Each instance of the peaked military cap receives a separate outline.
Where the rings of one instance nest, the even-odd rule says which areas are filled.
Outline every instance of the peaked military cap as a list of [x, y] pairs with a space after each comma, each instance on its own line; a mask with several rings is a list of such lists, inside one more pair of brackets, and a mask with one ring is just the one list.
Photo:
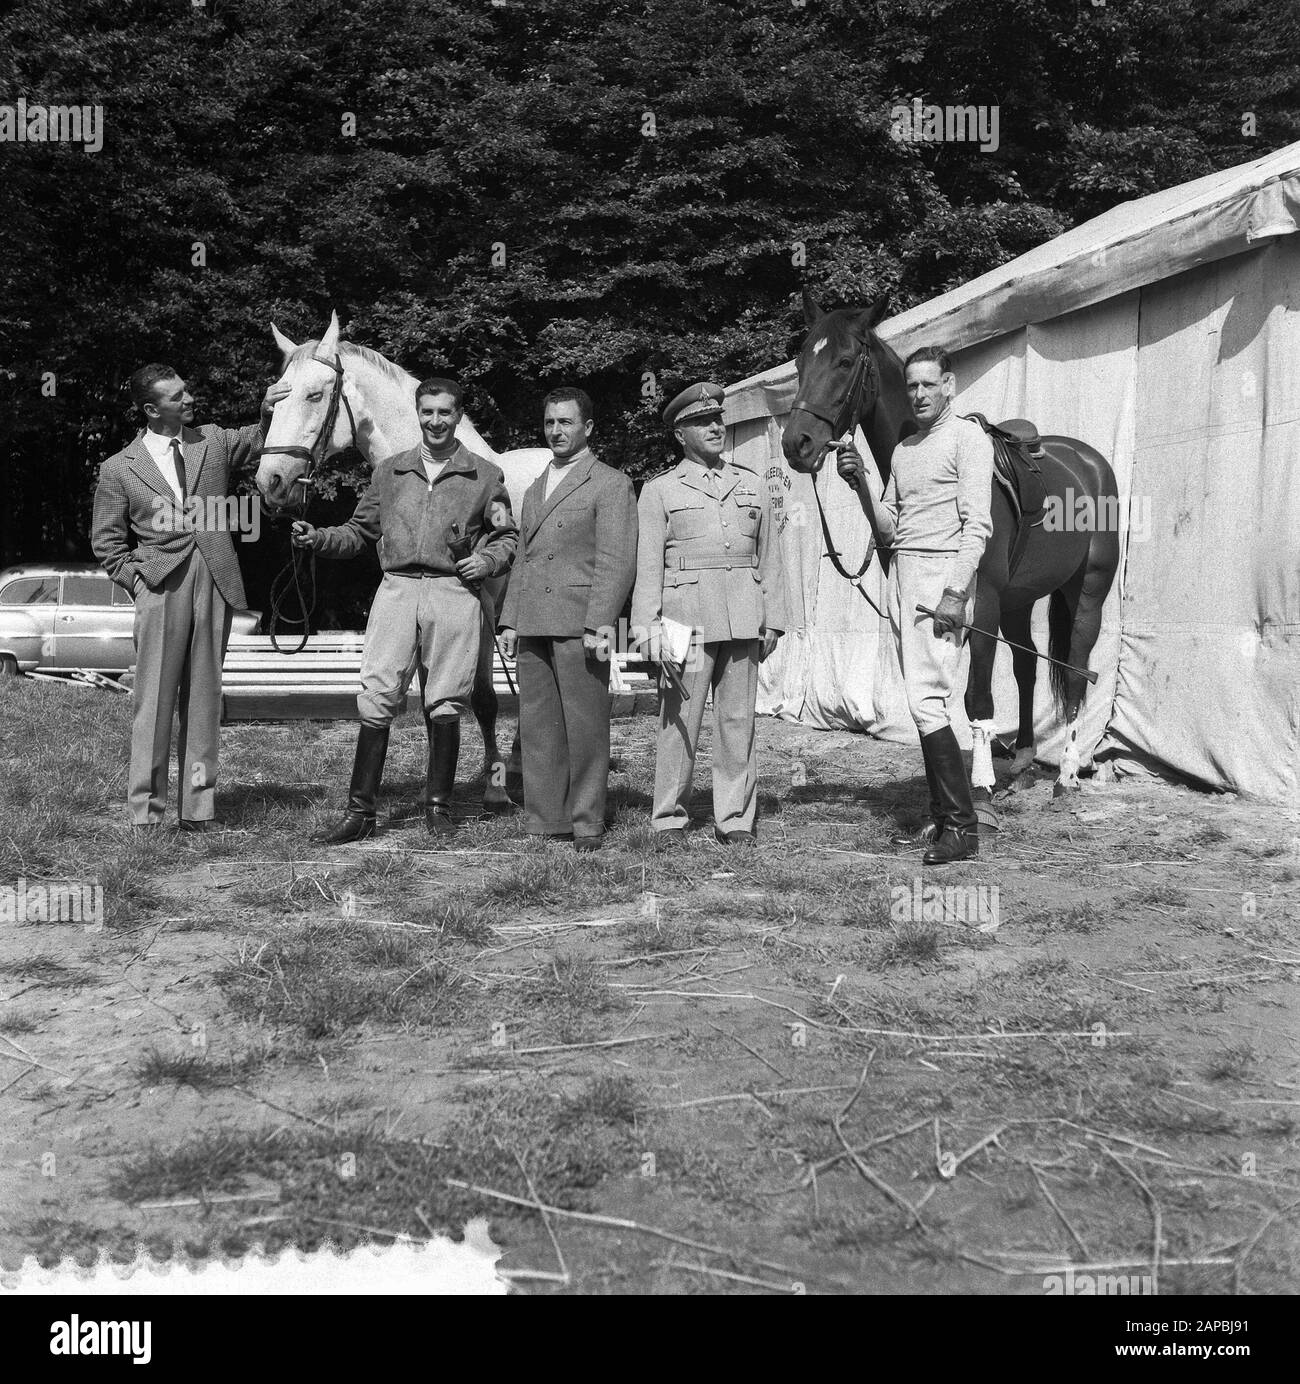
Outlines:
[[710, 382], [692, 384], [672, 399], [663, 412], [664, 423], [670, 429], [685, 423], [722, 411], [725, 392], [721, 386]]

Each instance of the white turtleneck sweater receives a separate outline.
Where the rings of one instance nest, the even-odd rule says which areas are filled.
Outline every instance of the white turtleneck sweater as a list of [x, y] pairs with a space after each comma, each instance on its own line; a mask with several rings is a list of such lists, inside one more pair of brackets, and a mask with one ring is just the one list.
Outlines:
[[954, 414], [950, 406], [929, 428], [905, 438], [895, 447], [891, 460], [891, 472], [878, 509], [882, 539], [897, 553], [956, 553], [946, 584], [957, 590], [968, 590], [992, 531], [990, 508], [994, 458], [992, 443], [978, 422]]

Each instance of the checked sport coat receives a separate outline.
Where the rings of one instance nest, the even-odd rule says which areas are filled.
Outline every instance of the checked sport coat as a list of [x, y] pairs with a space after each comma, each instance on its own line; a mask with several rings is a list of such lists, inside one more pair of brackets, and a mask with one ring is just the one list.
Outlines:
[[[91, 544], [97, 558], [113, 580], [131, 592], [137, 574], [151, 590], [159, 590], [169, 574], [182, 564], [196, 546], [203, 556], [222, 597], [234, 609], [245, 609], [247, 602], [231, 532], [220, 527], [188, 524], [181, 505], [144, 445], [142, 434], [103, 463], [95, 492]], [[188, 497], [224, 499], [229, 494], [231, 471], [257, 454], [264, 438], [260, 422], [237, 430], [211, 425], [183, 429], [181, 436]]]

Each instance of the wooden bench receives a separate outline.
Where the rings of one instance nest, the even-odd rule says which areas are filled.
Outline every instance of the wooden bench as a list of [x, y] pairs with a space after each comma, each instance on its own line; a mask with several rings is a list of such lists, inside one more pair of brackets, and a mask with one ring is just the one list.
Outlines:
[[[222, 722], [312, 719], [356, 719], [364, 636], [360, 633], [331, 631], [312, 636], [301, 654], [276, 653], [268, 636], [231, 636], [223, 668]], [[654, 684], [642, 661], [625, 654], [615, 655], [630, 694], [615, 697], [615, 714], [624, 714], [653, 705]], [[516, 678], [514, 660], [504, 660], [498, 648], [494, 658], [493, 683], [498, 695], [512, 696], [511, 678]], [[417, 676], [408, 692], [406, 710], [419, 712], [420, 696]], [[295, 648], [298, 640], [289, 637], [280, 641], [285, 649]]]

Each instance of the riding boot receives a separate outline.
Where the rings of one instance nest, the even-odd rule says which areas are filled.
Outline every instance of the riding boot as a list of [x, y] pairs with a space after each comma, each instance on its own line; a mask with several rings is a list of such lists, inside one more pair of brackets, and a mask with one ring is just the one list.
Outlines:
[[359, 729], [347, 807], [341, 820], [331, 829], [319, 833], [312, 839], [319, 844], [334, 845], [363, 840], [374, 834], [376, 825], [376, 805], [389, 739], [389, 727], [375, 727], [362, 723]]
[[944, 820], [938, 787], [927, 738], [923, 735], [920, 741], [926, 778], [929, 790], [929, 807], [930, 821], [918, 831], [910, 835], [900, 833], [891, 838], [894, 845], [915, 847], [920, 846], [928, 847], [940, 837], [944, 827]]
[[454, 789], [460, 742], [460, 720], [427, 720], [429, 750], [425, 799], [425, 821], [430, 835], [440, 837], [454, 834], [456, 827], [451, 814], [451, 802]]
[[973, 806], [970, 783], [963, 755], [952, 728], [947, 726], [922, 738], [933, 770], [938, 805], [942, 814], [943, 829], [923, 856], [923, 864], [933, 865], [977, 857], [979, 853], [978, 820]]

